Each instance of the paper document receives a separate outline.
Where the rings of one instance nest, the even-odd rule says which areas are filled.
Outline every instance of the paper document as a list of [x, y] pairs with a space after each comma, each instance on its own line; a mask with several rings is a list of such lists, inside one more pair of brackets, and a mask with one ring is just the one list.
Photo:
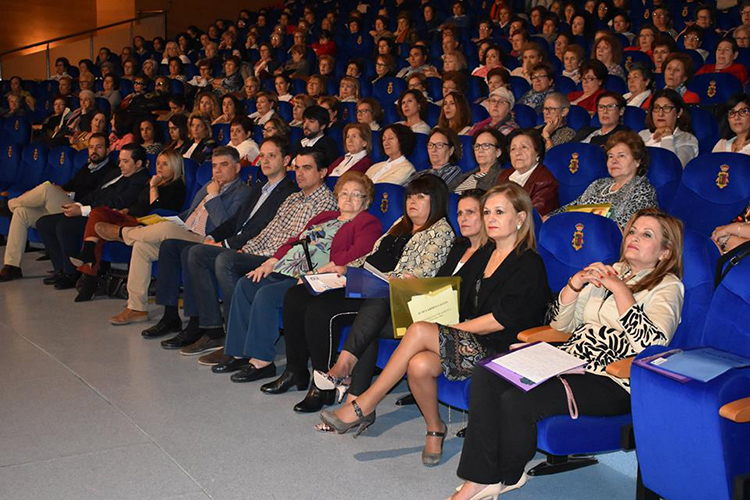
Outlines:
[[386, 282], [389, 282], [389, 277], [385, 274], [379, 270], [377, 268], [366, 262], [365, 262], [363, 266], [362, 267], [380, 279]]
[[151, 214], [143, 217], [137, 218], [138, 222], [144, 225], [151, 225], [156, 224], [162, 222], [171, 222], [187, 230], [188, 228], [186, 224], [182, 220], [179, 216], [163, 216], [155, 214]]
[[731, 353], [711, 348], [702, 348], [683, 351], [672, 355], [662, 362], [658, 364], [659, 368], [703, 382], [709, 381], [721, 375], [730, 369], [750, 366], [750, 359], [745, 358]]
[[565, 208], [565, 212], [577, 212], [590, 213], [601, 216], [606, 217], [610, 217], [612, 212], [612, 204], [605, 203], [601, 204], [592, 204], [572, 205]]
[[438, 290], [421, 295], [416, 295], [409, 300], [408, 305], [413, 322], [423, 321], [435, 323], [443, 325], [453, 325], [459, 323], [458, 300], [458, 292], [448, 285]]
[[322, 273], [320, 274], [303, 275], [301, 278], [311, 292], [317, 295], [327, 291], [342, 288], [346, 286], [346, 276], [340, 276], [336, 273]]
[[582, 373], [586, 363], [582, 360], [544, 342], [538, 342], [497, 356], [481, 362], [483, 366], [501, 376], [520, 388], [527, 391], [551, 378], [561, 374]]

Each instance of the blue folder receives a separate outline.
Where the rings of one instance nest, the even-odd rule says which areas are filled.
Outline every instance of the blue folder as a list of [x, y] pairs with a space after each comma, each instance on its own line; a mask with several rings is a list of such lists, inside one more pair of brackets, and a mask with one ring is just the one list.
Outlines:
[[389, 283], [376, 276], [363, 268], [355, 267], [348, 267], [346, 272], [347, 282], [345, 293], [346, 298], [356, 298], [360, 299], [373, 298], [389, 298]]

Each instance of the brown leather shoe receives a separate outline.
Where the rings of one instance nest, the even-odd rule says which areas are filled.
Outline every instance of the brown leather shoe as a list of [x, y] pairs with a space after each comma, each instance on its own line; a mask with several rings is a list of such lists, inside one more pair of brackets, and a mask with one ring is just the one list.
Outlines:
[[214, 366], [225, 363], [234, 358], [225, 354], [224, 353], [224, 349], [222, 348], [209, 354], [202, 356], [198, 359], [199, 364], [206, 366]]
[[110, 241], [118, 241], [122, 242], [123, 240], [120, 235], [120, 231], [121, 227], [118, 225], [102, 222], [100, 222], [95, 225], [95, 231], [99, 237], [105, 240]]
[[117, 315], [110, 318], [109, 320], [112, 325], [125, 325], [133, 323], [145, 322], [149, 320], [148, 312], [141, 311], [137, 311], [126, 308], [123, 312]]
[[4, 282], [22, 278], [22, 272], [20, 267], [5, 264], [0, 271], [0, 282]]
[[181, 349], [180, 354], [187, 356], [191, 356], [209, 353], [223, 348], [225, 340], [224, 338], [218, 338], [214, 339], [207, 336], [208, 335], [203, 335], [199, 340], [192, 344]]

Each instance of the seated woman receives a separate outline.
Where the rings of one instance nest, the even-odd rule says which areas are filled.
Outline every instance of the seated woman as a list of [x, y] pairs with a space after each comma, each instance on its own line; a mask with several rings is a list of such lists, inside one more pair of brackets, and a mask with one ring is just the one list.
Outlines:
[[[64, 127], [66, 121], [71, 111], [67, 106], [67, 100], [64, 96], [58, 95], [54, 98], [52, 105], [53, 113], [43, 120], [41, 124], [31, 126], [35, 130], [38, 138], [49, 145], [53, 140], [57, 138], [59, 133]], [[105, 116], [105, 126], [107, 120]]]
[[472, 119], [471, 113], [468, 102], [463, 93], [455, 92], [451, 92], [444, 96], [442, 101], [441, 110], [437, 125], [439, 127], [453, 130], [457, 135], [468, 135], [471, 129]]
[[512, 112], [511, 111], [515, 103], [515, 99], [511, 91], [505, 87], [498, 87], [490, 93], [489, 97], [485, 102], [488, 106], [489, 118], [479, 122], [472, 127], [468, 135], [474, 135], [487, 128], [492, 128], [496, 129], [505, 135], [509, 134], [513, 130], [518, 128], [518, 124], [514, 121]]
[[104, 206], [94, 208], [89, 215], [84, 234], [84, 240], [81, 252], [77, 255], [69, 257], [71, 261], [85, 277], [75, 302], [89, 301], [93, 296], [98, 286], [97, 276], [99, 269], [103, 245], [107, 242], [99, 237], [96, 232], [96, 224], [102, 222], [116, 225], [120, 227], [134, 227], [140, 224], [137, 219], [146, 215], [157, 209], [179, 211], [183, 205], [186, 195], [185, 191], [183, 159], [177, 152], [172, 150], [163, 152], [156, 159], [156, 174], [150, 178], [148, 185], [139, 194], [135, 204], [121, 210], [117, 210]]
[[233, 55], [229, 55], [224, 61], [224, 72], [222, 76], [213, 80], [212, 85], [215, 91], [221, 94], [232, 93], [239, 93], [243, 88], [243, 81], [240, 69], [240, 59]]
[[275, 75], [283, 74], [289, 77], [308, 77], [310, 73], [310, 66], [309, 62], [305, 57], [306, 48], [302, 45], [295, 45], [290, 48], [291, 57], [281, 66], [277, 68], [274, 72]]
[[109, 137], [110, 143], [110, 147], [109, 151], [119, 151], [124, 145], [135, 142], [135, 136], [133, 132], [133, 116], [129, 113], [125, 111], [117, 111], [112, 116], [111, 121], [110, 119], [111, 131]]
[[521, 53], [521, 58], [522, 65], [511, 71], [511, 76], [521, 77], [531, 84], [531, 79], [533, 68], [536, 64], [545, 61], [545, 53], [541, 46], [535, 42], [527, 42], [522, 46]]
[[259, 46], [258, 52], [260, 57], [255, 63], [252, 68], [253, 75], [258, 78], [269, 78], [274, 74], [279, 65], [273, 58], [273, 53], [271, 45], [267, 42], [263, 42]]
[[409, 181], [427, 175], [436, 175], [445, 181], [448, 185], [450, 189], [453, 189], [456, 180], [462, 172], [460, 168], [457, 164], [462, 155], [462, 144], [456, 133], [449, 129], [436, 127], [429, 133], [426, 146], [430, 163], [429, 168], [419, 170], [410, 176]]
[[[585, 52], [582, 46], [574, 44], [570, 44], [566, 46], [560, 59], [563, 63], [563, 67], [562, 76], [569, 78], [575, 83], [577, 84], [581, 82], [581, 67], [582, 63], [585, 58]], [[555, 45], [556, 51], [560, 41], [566, 40], [570, 35], [563, 33], [561, 33]]]
[[658, 206], [656, 192], [646, 176], [648, 165], [648, 152], [644, 143], [640, 136], [632, 131], [623, 131], [616, 133], [609, 138], [605, 146], [605, 151], [607, 155], [607, 168], [611, 177], [596, 180], [589, 185], [581, 196], [564, 206], [550, 213], [549, 217], [565, 211], [568, 207], [587, 204], [611, 204], [610, 216], [622, 229], [634, 213], [643, 208], [652, 208]]
[[333, 161], [328, 168], [328, 176], [338, 177], [349, 171], [355, 171], [365, 173], [372, 166], [373, 162], [370, 156], [372, 152], [372, 135], [370, 127], [364, 124], [358, 123], [350, 123], [345, 126], [343, 131], [344, 143], [346, 154]]
[[349, 76], [345, 76], [340, 80], [338, 100], [342, 102], [357, 102], [360, 98], [360, 86], [359, 82], [356, 78]]
[[[316, 412], [325, 404], [333, 404], [336, 388], [329, 380], [347, 376], [350, 372], [336, 371], [329, 372], [333, 379], [325, 375], [333, 361], [339, 341], [341, 327], [355, 323], [344, 350], [348, 353], [357, 351], [361, 361], [356, 368], [362, 372], [361, 383], [350, 387], [350, 395], [361, 394], [369, 385], [378, 350], [368, 349], [364, 355], [355, 349], [353, 332], [362, 329], [377, 334], [386, 330], [390, 319], [390, 307], [388, 299], [346, 299], [343, 288], [313, 297], [304, 286], [297, 286], [288, 291], [284, 303], [284, 318], [285, 336], [289, 335], [293, 354], [290, 369], [278, 380], [261, 388], [265, 393], [283, 393], [293, 384], [305, 388], [309, 379], [306, 365], [307, 349], [321, 384], [313, 384], [304, 400], [293, 408], [299, 412]], [[407, 186], [404, 204], [404, 215], [395, 222], [384, 236], [380, 238], [367, 256], [349, 264], [350, 267], [358, 267], [366, 263], [393, 278], [417, 277], [422, 278], [434, 277], [446, 261], [455, 235], [447, 220], [448, 189], [444, 182], [434, 176], [425, 176], [412, 182]], [[347, 268], [330, 266], [319, 270], [345, 274]]]
[[465, 481], [450, 500], [489, 498], [523, 486], [527, 478], [524, 468], [537, 450], [536, 422], [552, 415], [567, 415], [570, 411], [570, 399], [574, 398], [580, 414], [596, 416], [619, 415], [630, 411], [630, 387], [627, 381], [608, 375], [605, 370], [607, 365], [637, 354], [652, 345], [665, 345], [669, 343], [680, 321], [684, 290], [681, 280], [683, 233], [681, 221], [658, 210], [647, 209], [637, 212], [627, 224], [619, 262], [611, 266], [596, 261], [572, 276], [551, 307], [552, 327], [571, 334], [570, 339], [559, 348], [587, 363], [584, 374], [552, 378], [527, 393], [481, 366], [473, 370], [469, 412], [470, 416], [457, 475]]
[[716, 59], [715, 64], [705, 64], [698, 70], [697, 75], [709, 73], [726, 73], [735, 76], [743, 86], [747, 83], [748, 75], [747, 68], [742, 64], [736, 61], [739, 54], [739, 48], [735, 39], [730, 36], [721, 39], [717, 45], [715, 51]]
[[[247, 274], [247, 278], [237, 282], [229, 314], [225, 353], [233, 358], [212, 368], [217, 373], [241, 370], [230, 378], [234, 382], [247, 382], [277, 375], [273, 361], [276, 353], [274, 345], [278, 337], [278, 310], [282, 305], [286, 291], [295, 285], [302, 274], [345, 266], [367, 254], [372, 248], [382, 231], [380, 221], [366, 210], [374, 198], [374, 184], [361, 172], [350, 171], [339, 178], [334, 189], [334, 194], [338, 200], [338, 211], [324, 212], [312, 218], [298, 237], [288, 242], [260, 266]], [[294, 244], [304, 240], [309, 241], [309, 247]], [[306, 252], [305, 248], [309, 248], [309, 263]]]
[[602, 62], [607, 69], [609, 75], [613, 75], [625, 80], [625, 71], [620, 64], [622, 57], [622, 48], [618, 39], [612, 34], [606, 33], [596, 38], [592, 52], [596, 60]]
[[380, 122], [384, 119], [382, 106], [380, 104], [376, 99], [369, 97], [360, 100], [356, 107], [356, 115], [357, 123], [368, 125], [372, 131], [380, 131], [381, 129]]
[[570, 92], [568, 95], [571, 105], [577, 105], [582, 107], [588, 111], [591, 116], [596, 112], [598, 97], [604, 90], [603, 86], [608, 74], [606, 66], [597, 60], [588, 60], [583, 63], [580, 69], [582, 90]]
[[406, 125], [415, 133], [429, 134], [430, 130], [430, 126], [424, 121], [427, 117], [428, 108], [428, 103], [422, 92], [418, 90], [406, 90], [399, 98], [397, 102], [397, 108], [398, 114], [404, 119], [397, 123]]
[[544, 119], [544, 123], [535, 127], [541, 134], [546, 149], [550, 149], [557, 145], [567, 143], [572, 141], [576, 134], [575, 130], [568, 126], [566, 120], [570, 110], [570, 104], [567, 98], [564, 94], [557, 92], [548, 95], [543, 104], [542, 113]]
[[721, 138], [714, 147], [712, 152], [733, 152], [745, 154], [750, 154], [750, 96], [746, 93], [739, 93], [729, 99], [725, 106], [726, 110], [721, 122], [720, 128]]
[[158, 155], [163, 148], [162, 128], [158, 126], [153, 118], [149, 117], [141, 120], [135, 130], [135, 142], [141, 145], [145, 150], [147, 154]]
[[629, 92], [622, 96], [626, 100], [627, 106], [639, 107], [645, 110], [650, 106], [653, 84], [654, 81], [652, 69], [646, 64], [642, 62], [633, 62], [627, 78], [627, 84]]
[[297, 94], [292, 100], [292, 121], [288, 123], [290, 127], [302, 127], [304, 111], [309, 107], [315, 104], [315, 100], [306, 94]]
[[598, 96], [596, 102], [597, 115], [599, 119], [600, 127], [598, 128], [591, 126], [581, 128], [571, 142], [589, 143], [599, 146], [603, 146], [613, 134], [629, 129], [621, 123], [626, 105], [624, 98], [620, 94], [610, 91], [602, 91]]
[[510, 162], [513, 168], [502, 170], [495, 183], [499, 185], [509, 182], [514, 182], [523, 188], [529, 196], [533, 207], [542, 216], [546, 215], [559, 206], [558, 193], [558, 182], [552, 174], [544, 165], [545, 147], [538, 131], [534, 129], [514, 130], [508, 137]]
[[[411, 389], [427, 423], [427, 440], [421, 461], [427, 466], [437, 465], [442, 457], [442, 445], [448, 429], [439, 416], [437, 397], [437, 378], [441, 373], [450, 380], [464, 380], [470, 377], [474, 366], [489, 355], [507, 350], [519, 332], [541, 322], [550, 296], [544, 264], [537, 252], [529, 196], [517, 184], [507, 183], [489, 190], [482, 198], [483, 226], [489, 240], [459, 272], [463, 280], [459, 302], [460, 322], [454, 325], [418, 322], [411, 325], [383, 371], [370, 388], [335, 411], [323, 411], [320, 416], [325, 426], [341, 434], [357, 426], [356, 436], [374, 422], [376, 406], [393, 386], [400, 382], [404, 374], [408, 373]], [[357, 319], [337, 363], [326, 377], [315, 371], [316, 384], [320, 379], [338, 386], [361, 355], [362, 349], [350, 349], [368, 341], [376, 342], [377, 338], [363, 338]]]
[[70, 146], [77, 151], [86, 150], [88, 149], [88, 142], [93, 133], [105, 133], [108, 119], [106, 114], [102, 111], [98, 111], [94, 113], [91, 123], [89, 131], [82, 131], [70, 138]]
[[252, 133], [253, 125], [251, 120], [247, 117], [241, 116], [237, 116], [232, 121], [230, 125], [230, 141], [228, 145], [232, 146], [239, 152], [240, 162], [243, 166], [254, 165], [257, 161], [259, 157], [259, 147], [252, 137]]
[[453, 191], [460, 194], [469, 190], [478, 189], [486, 191], [493, 187], [504, 166], [507, 161], [506, 147], [507, 143], [506, 137], [496, 129], [488, 128], [473, 137], [473, 151], [478, 167], [457, 177]]
[[664, 77], [664, 88], [677, 91], [686, 104], [700, 104], [700, 98], [696, 93], [687, 89], [686, 84], [687, 80], [693, 76], [693, 62], [690, 56], [679, 52], [673, 52], [667, 56], [663, 63], [662, 70]]
[[643, 130], [639, 134], [647, 146], [660, 147], [671, 151], [676, 154], [684, 168], [689, 161], [698, 156], [698, 140], [691, 132], [690, 116], [689, 111], [679, 94], [671, 89], [663, 89], [655, 93], [645, 122], [647, 129]]
[[190, 146], [183, 152], [183, 157], [190, 159], [199, 164], [203, 163], [217, 143], [212, 139], [212, 129], [208, 117], [200, 113], [193, 112], [188, 119], [189, 139], [188, 143]]
[[482, 60], [480, 60], [480, 66], [475, 69], [471, 74], [482, 78], [487, 78], [487, 74], [493, 69], [502, 67], [502, 56], [503, 58], [502, 50], [497, 45], [490, 45], [484, 52]]
[[182, 156], [192, 144], [189, 138], [188, 118], [185, 115], [179, 114], [171, 117], [168, 121], [168, 132], [171, 140], [164, 146], [164, 151], [175, 150]]
[[375, 183], [405, 184], [410, 177], [415, 171], [415, 166], [405, 157], [412, 153], [415, 143], [415, 134], [408, 126], [399, 123], [395, 123], [386, 127], [383, 131], [381, 137], [381, 145], [383, 153], [387, 156], [387, 160], [372, 165], [367, 172], [367, 176]]
[[184, 65], [181, 60], [177, 57], [170, 57], [168, 60], [168, 70], [169, 72], [168, 77], [172, 80], [176, 80], [185, 83], [187, 82], [186, 77], [184, 73]]
[[750, 241], [750, 228], [747, 227], [750, 222], [750, 203], [731, 223], [717, 227], [712, 233], [711, 237], [719, 248], [722, 254], [726, 254], [740, 246]]
[[555, 91], [554, 86], [554, 76], [555, 72], [553, 67], [547, 63], [544, 62], [535, 64], [532, 68], [530, 80], [531, 80], [531, 88], [520, 98], [519, 103], [533, 108], [535, 112], [539, 113], [542, 109], [546, 97]]
[[236, 117], [245, 115], [244, 106], [234, 94], [225, 94], [221, 100], [221, 106], [222, 114], [212, 121], [212, 125], [219, 124], [230, 124]]
[[278, 99], [274, 92], [261, 91], [256, 94], [256, 111], [247, 116], [254, 122], [255, 125], [263, 126], [275, 113], [278, 101]]
[[116, 75], [109, 74], [102, 79], [103, 90], [96, 93], [96, 97], [101, 97], [106, 99], [109, 101], [111, 109], [115, 110], [122, 100], [121, 94], [119, 90], [119, 80]]

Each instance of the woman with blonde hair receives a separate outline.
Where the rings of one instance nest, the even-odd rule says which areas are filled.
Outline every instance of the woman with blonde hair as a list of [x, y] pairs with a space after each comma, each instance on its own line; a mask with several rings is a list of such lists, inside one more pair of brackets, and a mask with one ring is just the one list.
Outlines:
[[204, 114], [193, 112], [188, 119], [188, 125], [189, 137], [191, 145], [184, 153], [182, 157], [190, 159], [201, 165], [216, 145], [216, 143], [212, 137], [212, 131], [211, 124], [208, 117]]
[[208, 117], [211, 123], [212, 122], [217, 119], [222, 113], [222, 107], [216, 95], [209, 91], [202, 91], [195, 98], [192, 114], [200, 113]]

